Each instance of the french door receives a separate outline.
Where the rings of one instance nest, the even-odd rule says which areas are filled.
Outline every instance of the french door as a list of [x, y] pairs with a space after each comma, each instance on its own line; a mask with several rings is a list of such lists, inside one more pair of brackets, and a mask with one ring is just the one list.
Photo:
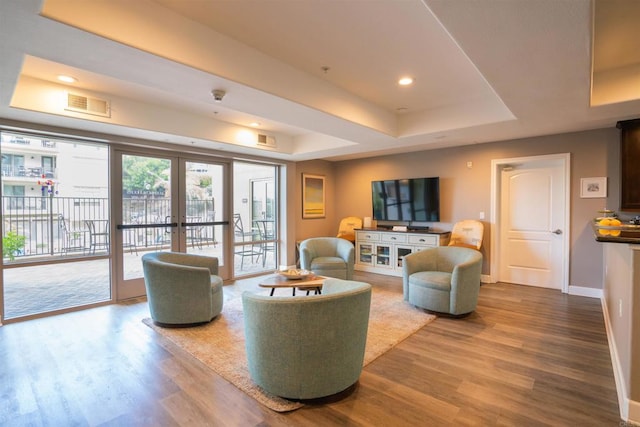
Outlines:
[[145, 295], [141, 256], [145, 253], [159, 251], [177, 251], [218, 257], [220, 267], [219, 274], [223, 279], [229, 278], [231, 269], [225, 258], [226, 237], [228, 221], [225, 215], [229, 210], [225, 208], [227, 202], [226, 191], [230, 166], [224, 163], [152, 152], [115, 149], [113, 157], [113, 177], [112, 182], [113, 194], [121, 195], [118, 203], [114, 203], [112, 215], [115, 225], [115, 255], [116, 299], [120, 300]]

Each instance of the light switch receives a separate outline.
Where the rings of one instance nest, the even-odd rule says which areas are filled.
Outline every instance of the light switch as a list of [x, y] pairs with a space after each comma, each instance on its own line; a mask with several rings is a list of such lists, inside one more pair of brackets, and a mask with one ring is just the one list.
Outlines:
[[473, 167], [473, 163], [472, 161], [468, 161], [466, 165], [467, 165], [467, 168], [471, 169]]
[[486, 212], [483, 211], [479, 212], [479, 218], [480, 220], [484, 220], [485, 218], [485, 213]]

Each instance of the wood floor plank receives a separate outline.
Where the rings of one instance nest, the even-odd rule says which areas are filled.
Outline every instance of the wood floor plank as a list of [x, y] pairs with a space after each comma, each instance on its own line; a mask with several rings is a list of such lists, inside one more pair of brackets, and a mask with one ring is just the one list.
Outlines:
[[[464, 318], [439, 317], [366, 367], [357, 386], [343, 400], [318, 402], [289, 413], [275, 413], [249, 397], [193, 357], [140, 322], [149, 315], [146, 301], [141, 299], [50, 317], [0, 326], [0, 425], [201, 426], [442, 426], [618, 426], [620, 422], [616, 392], [600, 300], [563, 294], [554, 290], [498, 283], [482, 285], [477, 311]], [[398, 293], [403, 292], [400, 278], [357, 272], [355, 278]], [[244, 290], [258, 290], [258, 278], [239, 280], [224, 286], [225, 301], [240, 296]]]

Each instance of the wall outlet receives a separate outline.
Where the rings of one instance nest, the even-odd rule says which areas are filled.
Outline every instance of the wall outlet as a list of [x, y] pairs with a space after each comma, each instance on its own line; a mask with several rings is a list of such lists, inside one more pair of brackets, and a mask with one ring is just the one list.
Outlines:
[[619, 299], [619, 317], [622, 317], [623, 315], [623, 304], [622, 299]]

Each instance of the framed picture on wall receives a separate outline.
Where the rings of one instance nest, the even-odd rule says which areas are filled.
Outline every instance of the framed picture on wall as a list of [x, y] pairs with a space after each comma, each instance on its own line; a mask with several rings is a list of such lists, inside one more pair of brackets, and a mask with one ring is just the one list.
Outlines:
[[591, 178], [581, 178], [581, 191], [580, 198], [603, 198], [607, 197], [607, 177], [593, 177]]
[[302, 174], [302, 181], [302, 218], [325, 218], [325, 177], [320, 175]]

